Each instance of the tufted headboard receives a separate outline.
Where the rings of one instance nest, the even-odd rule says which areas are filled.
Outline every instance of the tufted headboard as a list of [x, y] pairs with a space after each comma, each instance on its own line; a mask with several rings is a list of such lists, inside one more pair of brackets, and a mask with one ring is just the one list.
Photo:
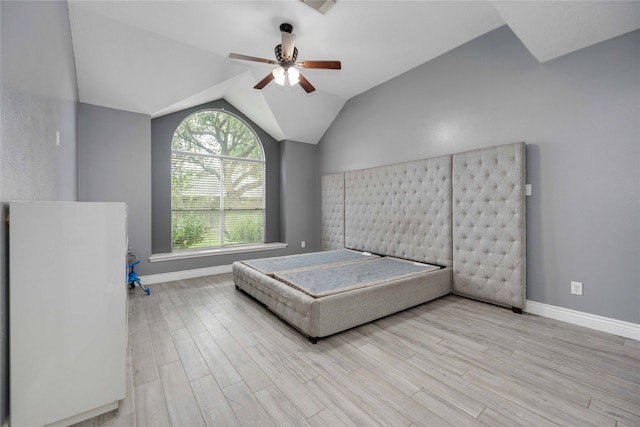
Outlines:
[[461, 153], [453, 155], [453, 289], [455, 293], [523, 310], [525, 300], [526, 268], [525, 154], [525, 143], [516, 143]]
[[345, 247], [354, 249], [446, 266], [452, 266], [451, 219], [451, 155], [435, 158], [348, 172], [345, 173]]
[[322, 198], [321, 204], [322, 206], [322, 250], [331, 250], [344, 248], [344, 237], [345, 233], [344, 222], [344, 172], [321, 176]]
[[322, 176], [322, 223], [323, 249], [348, 248], [451, 267], [453, 272], [453, 292], [462, 295], [518, 309], [524, 308], [526, 281], [525, 143], [516, 143], [417, 161]]

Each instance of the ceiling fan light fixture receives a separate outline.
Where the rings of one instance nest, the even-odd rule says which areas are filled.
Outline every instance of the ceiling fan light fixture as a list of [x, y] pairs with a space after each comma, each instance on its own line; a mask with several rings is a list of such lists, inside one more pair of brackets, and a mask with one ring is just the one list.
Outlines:
[[299, 83], [299, 79], [300, 73], [298, 69], [294, 67], [289, 67], [286, 72], [286, 73], [288, 77], [290, 87], [291, 86], [293, 86]]
[[283, 86], [285, 85], [286, 73], [285, 69], [281, 66], [277, 66], [272, 72], [273, 78], [274, 76], [274, 81], [279, 85]]
[[281, 86], [293, 86], [299, 83], [300, 72], [294, 67], [289, 67], [285, 68], [281, 66], [277, 66], [272, 72], [275, 83]]

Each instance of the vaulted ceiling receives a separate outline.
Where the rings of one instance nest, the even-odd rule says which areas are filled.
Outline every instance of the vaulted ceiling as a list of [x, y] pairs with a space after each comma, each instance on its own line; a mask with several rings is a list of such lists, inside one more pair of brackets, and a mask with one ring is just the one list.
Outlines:
[[[490, 31], [507, 24], [536, 59], [542, 63], [585, 47], [640, 28], [640, 1], [363, 1], [337, 0], [325, 15], [299, 0], [274, 1], [102, 1], [68, 0], [80, 102], [146, 114], [156, 117], [223, 97], [278, 141], [286, 139], [316, 144], [349, 99]], [[308, 95], [299, 87], [283, 87], [272, 83], [259, 91], [252, 87], [273, 69], [272, 65], [228, 59], [231, 52], [274, 60], [274, 48], [280, 41], [279, 25], [284, 22], [293, 24], [299, 60], [341, 60], [342, 70], [302, 69], [303, 74], [317, 89]]]

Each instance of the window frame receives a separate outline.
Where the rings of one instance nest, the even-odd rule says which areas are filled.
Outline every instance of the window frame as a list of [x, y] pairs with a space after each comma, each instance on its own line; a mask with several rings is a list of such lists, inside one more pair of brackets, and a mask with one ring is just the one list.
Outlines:
[[[180, 120], [171, 135], [171, 141], [169, 149], [170, 167], [170, 177], [173, 177], [172, 167], [174, 154], [220, 160], [220, 203], [219, 209], [220, 219], [220, 226], [217, 231], [220, 237], [220, 245], [214, 246], [200, 246], [188, 248], [180, 248], [174, 247], [173, 234], [174, 221], [173, 217], [174, 209], [173, 197], [169, 196], [170, 208], [170, 237], [171, 253], [196, 252], [205, 253], [226, 252], [224, 253], [235, 252], [235, 247], [242, 251], [242, 247], [259, 247], [266, 244], [267, 236], [267, 167], [266, 150], [256, 130], [245, 120], [241, 116], [223, 108], [211, 107], [205, 107], [190, 112]], [[225, 197], [224, 180], [225, 161], [234, 161], [254, 163], [262, 165], [261, 204], [262, 230], [261, 241], [225, 244], [225, 215], [226, 211], [224, 201]], [[227, 155], [184, 151], [174, 149], [173, 141], [179, 127], [193, 116], [208, 112], [229, 115], [237, 120], [250, 131], [259, 150], [261, 159], [256, 159], [245, 157], [238, 157]], [[173, 184], [171, 178], [170, 189], [170, 194], [173, 194]]]

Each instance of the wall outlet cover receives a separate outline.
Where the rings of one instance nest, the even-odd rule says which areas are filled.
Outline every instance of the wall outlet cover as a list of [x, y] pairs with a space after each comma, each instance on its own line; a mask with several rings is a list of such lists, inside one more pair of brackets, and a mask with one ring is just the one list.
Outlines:
[[582, 282], [571, 281], [571, 294], [576, 295], [583, 295], [583, 286]]

